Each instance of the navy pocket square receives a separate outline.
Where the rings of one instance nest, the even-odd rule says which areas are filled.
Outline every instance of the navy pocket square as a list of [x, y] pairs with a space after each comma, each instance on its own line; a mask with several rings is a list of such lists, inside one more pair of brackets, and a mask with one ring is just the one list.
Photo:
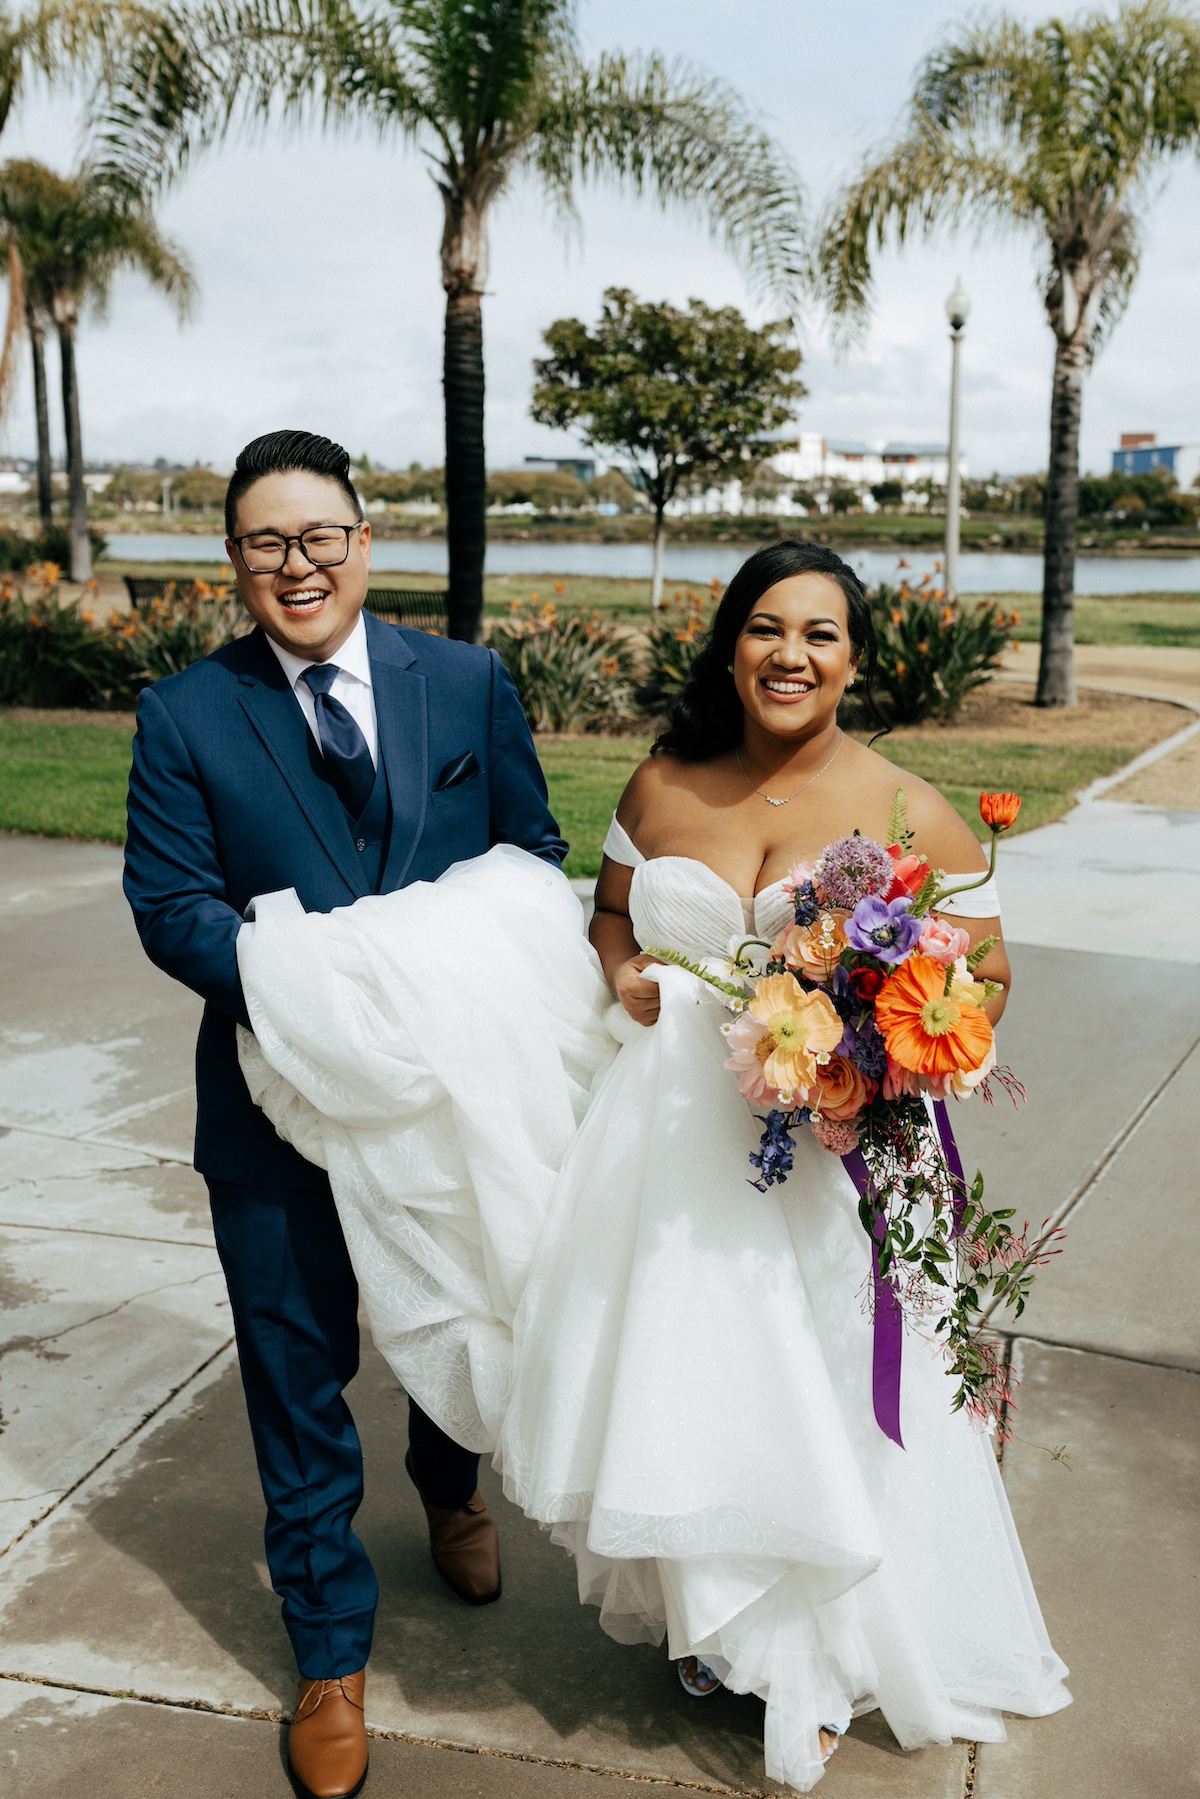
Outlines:
[[435, 793], [442, 793], [465, 783], [480, 773], [480, 766], [472, 750], [458, 756], [447, 763], [440, 773], [434, 789]]

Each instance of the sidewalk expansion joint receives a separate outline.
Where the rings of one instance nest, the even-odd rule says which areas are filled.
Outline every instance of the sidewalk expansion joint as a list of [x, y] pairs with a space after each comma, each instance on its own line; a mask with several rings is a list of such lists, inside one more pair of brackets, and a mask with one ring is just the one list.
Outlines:
[[1200, 1376], [1200, 1368], [1181, 1363], [1164, 1361], [1156, 1358], [1133, 1355], [1093, 1345], [1059, 1340], [1041, 1336], [1028, 1332], [1018, 1330], [1004, 1333], [1011, 1344], [1024, 1342], [1117, 1361], [1122, 1363], [1184, 1374], [1193, 1377]]
[[[234, 1340], [232, 1334], [170, 1390], [152, 1407], [115, 1443], [70, 1485], [62, 1490], [55, 1502], [27, 1524], [23, 1530], [9, 1542], [0, 1547], [0, 1560], [34, 1532], [123, 1449], [151, 1424], [155, 1418], [233, 1346]], [[7, 1676], [0, 1669], [0, 1678], [27, 1678], [19, 1675]]]
[[[721, 1796], [725, 1799], [778, 1799], [771, 1790], [757, 1787], [733, 1787], [723, 1784], [687, 1781], [647, 1772], [624, 1770], [568, 1758], [548, 1757], [487, 1746], [467, 1744], [367, 1725], [367, 1736], [374, 1741], [402, 1743], [437, 1750], [586, 1773], [637, 1783]], [[28, 1686], [109, 1698], [114, 1700], [254, 1722], [287, 1724], [291, 1714], [282, 1710], [225, 1705], [200, 1699], [187, 1699], [71, 1681], [0, 1668], [0, 1679]]]
[[95, 1131], [83, 1132], [56, 1131], [11, 1118], [0, 1118], [0, 1127], [57, 1142], [81, 1143], [139, 1154], [161, 1164], [194, 1168], [194, 1158], [177, 1154], [160, 1146], [151, 1146], [108, 1139], [99, 1133], [110, 1127], [101, 1124]]
[[72, 1226], [36, 1224], [20, 1219], [7, 1220], [0, 1217], [0, 1230], [26, 1231], [60, 1235], [69, 1234], [161, 1245], [170, 1247], [193, 1248], [212, 1252], [215, 1247], [214, 1239], [202, 1240], [187, 1238], [163, 1238], [132, 1232], [119, 1232], [80, 1225]]
[[[1087, 1175], [1063, 1204], [1046, 1221], [1053, 1226], [1062, 1226], [1081, 1205], [1192, 1056], [1200, 1047], [1199, 1034], [1142, 1101], [1110, 1141]], [[993, 1299], [981, 1315], [989, 1320], [1003, 1299]]]
[[962, 1799], [972, 1799], [975, 1792], [978, 1763], [979, 1743], [972, 1741], [967, 1744], [967, 1764], [965, 1774]]

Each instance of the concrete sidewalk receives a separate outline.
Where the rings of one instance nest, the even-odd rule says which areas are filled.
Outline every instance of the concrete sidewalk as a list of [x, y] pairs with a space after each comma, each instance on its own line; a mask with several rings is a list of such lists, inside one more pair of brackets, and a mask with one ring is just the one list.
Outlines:
[[[118, 855], [98, 847], [0, 838], [0, 953], [6, 982], [0, 1035], [0, 1278], [7, 1340], [0, 1346], [0, 1765], [14, 1799], [85, 1792], [282, 1799], [281, 1719], [295, 1688], [276, 1600], [267, 1587], [261, 1542], [261, 1504], [202, 1187], [190, 1168], [191, 1058], [197, 1002], [145, 964], [116, 883]], [[1200, 1635], [1192, 1601], [1199, 1557], [1192, 1523], [1200, 1410], [1200, 1342], [1192, 1293], [1195, 1182], [1189, 1132], [1200, 1099], [1200, 967], [1170, 908], [1185, 904], [1197, 872], [1189, 862], [1162, 926], [1161, 955], [1116, 936], [1117, 954], [1020, 944], [1003, 1051], [1031, 1092], [1024, 1113], [964, 1110], [960, 1138], [1021, 1217], [1066, 1217], [1068, 1250], [1040, 1282], [1013, 1349], [1023, 1381], [1017, 1433], [1002, 1466], [1054, 1643], [1071, 1667], [1075, 1705], [1040, 1723], [1012, 1720], [1008, 1743], [901, 1755], [878, 1715], [857, 1722], [819, 1789], [833, 1799], [1179, 1799], [1196, 1790], [1199, 1753], [1191, 1680]], [[403, 1411], [388, 1370], [369, 1347], [350, 1398], [364, 1437], [369, 1481], [360, 1523], [383, 1593], [368, 1713], [377, 1738], [369, 1793], [417, 1799], [589, 1799], [612, 1791], [615, 1780], [727, 1792], [762, 1791], [761, 1704], [723, 1693], [701, 1705], [685, 1698], [663, 1656], [603, 1636], [590, 1609], [580, 1608], [570, 1563], [489, 1487], [502, 1526], [506, 1598], [477, 1612], [458, 1605], [435, 1578], [424, 1546], [423, 1518], [402, 1468]], [[1007, 846], [1006, 904], [1021, 841]], [[1028, 869], [1029, 891], [1045, 898], [1044, 870]]]

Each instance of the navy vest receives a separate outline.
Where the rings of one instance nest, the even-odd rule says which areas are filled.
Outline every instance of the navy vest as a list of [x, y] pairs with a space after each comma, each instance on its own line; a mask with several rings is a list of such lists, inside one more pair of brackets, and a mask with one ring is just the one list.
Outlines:
[[345, 811], [346, 823], [360, 860], [369, 891], [378, 893], [390, 836], [392, 811], [383, 759], [382, 746], [380, 742], [375, 782], [366, 806], [357, 821]]

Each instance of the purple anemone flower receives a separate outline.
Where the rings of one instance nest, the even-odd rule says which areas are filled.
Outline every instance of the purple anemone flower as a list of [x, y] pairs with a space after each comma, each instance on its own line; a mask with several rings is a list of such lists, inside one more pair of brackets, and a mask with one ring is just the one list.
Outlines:
[[845, 926], [846, 939], [855, 949], [872, 955], [884, 962], [897, 963], [904, 960], [918, 942], [922, 928], [921, 921], [912, 917], [909, 910], [911, 902], [906, 896], [887, 903], [874, 895], [859, 902]]

